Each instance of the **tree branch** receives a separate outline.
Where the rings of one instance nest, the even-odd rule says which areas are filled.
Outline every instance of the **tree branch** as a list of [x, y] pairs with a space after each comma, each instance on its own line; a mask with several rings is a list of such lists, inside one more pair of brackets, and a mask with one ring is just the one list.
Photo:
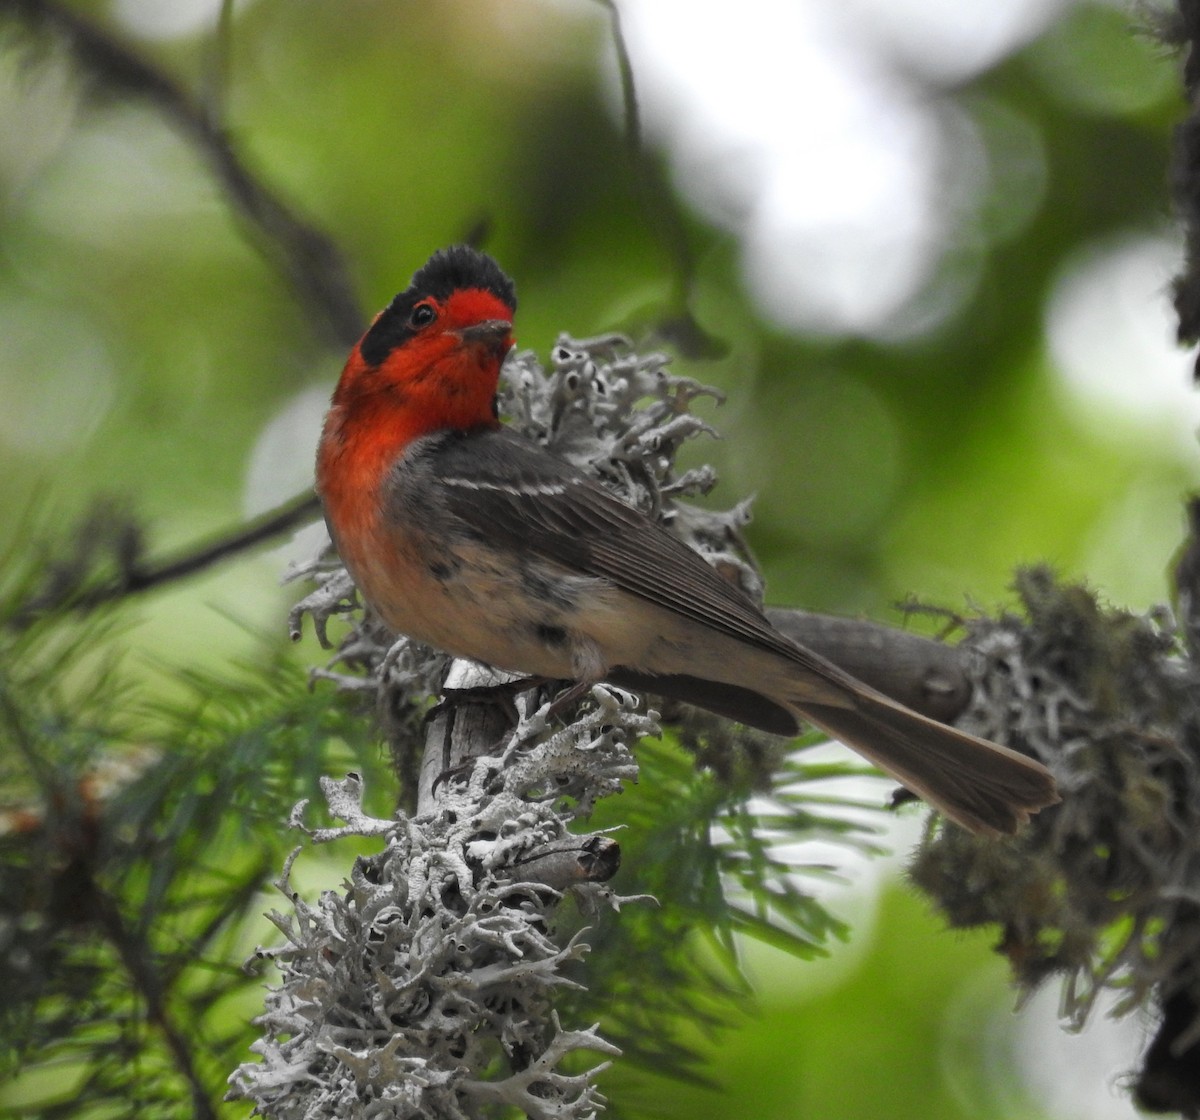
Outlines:
[[685, 357], [712, 358], [723, 356], [727, 349], [724, 342], [704, 329], [696, 319], [691, 308], [695, 277], [694, 259], [682, 210], [675, 194], [665, 187], [660, 174], [643, 143], [640, 106], [634, 71], [623, 29], [617, 0], [593, 0], [609, 13], [612, 42], [616, 56], [622, 96], [624, 134], [634, 177], [645, 207], [648, 224], [670, 258], [674, 289], [671, 313], [655, 324], [658, 336], [674, 345]]
[[[329, 810], [347, 825], [310, 831], [318, 841], [354, 833], [387, 838], [385, 855], [358, 865], [349, 891], [322, 900], [320, 915], [282, 885], [294, 913], [276, 919], [290, 943], [266, 954], [279, 963], [284, 983], [268, 997], [259, 1062], [240, 1067], [232, 1090], [273, 1120], [345, 1115], [401, 1077], [411, 1093], [410, 1114], [445, 1120], [482, 1116], [496, 1101], [530, 1111], [530, 1082], [538, 1086], [536, 1116], [589, 1117], [601, 1103], [589, 1074], [569, 1075], [557, 1065], [568, 1052], [583, 1048], [612, 1054], [614, 1047], [592, 1031], [565, 1030], [559, 1023], [557, 993], [578, 989], [578, 968], [567, 969], [587, 948], [559, 906], [568, 891], [584, 902], [587, 913], [626, 903], [602, 885], [619, 867], [621, 853], [614, 836], [576, 832], [598, 801], [636, 780], [633, 746], [659, 736], [659, 716], [623, 689], [597, 684], [574, 709], [559, 711], [552, 692], [460, 661], [451, 665], [412, 641], [383, 635], [367, 612], [343, 643], [328, 678], [355, 692], [373, 691], [395, 756], [411, 750], [397, 740], [424, 742], [414, 816], [397, 824], [364, 818], [355, 777], [326, 787]], [[753, 594], [759, 580], [740, 542], [746, 507], [723, 512], [684, 506], [677, 499], [707, 491], [714, 479], [706, 468], [675, 474], [672, 459], [682, 441], [711, 429], [691, 411], [693, 401], [712, 392], [692, 381], [666, 374], [663, 354], [637, 355], [619, 337], [580, 342], [562, 337], [548, 374], [526, 353], [508, 366], [500, 409], [520, 428], [600, 476], [629, 502], [668, 517], [683, 537]], [[712, 854], [711, 875], [688, 905], [720, 896], [725, 868], [762, 904], [764, 929], [773, 906], [798, 896], [787, 861], [767, 858], [745, 867], [740, 850], [725, 866]], [[704, 864], [711, 846], [695, 843], [717, 813], [708, 777], [696, 776], [696, 802], [681, 797], [688, 781], [675, 788], [672, 812], [688, 865]], [[319, 632], [351, 603], [346, 577], [317, 558], [308, 569], [322, 584], [292, 615], [311, 614]], [[696, 736], [715, 755], [746, 753], [742, 731], [717, 719]], [[807, 897], [787, 918], [816, 942], [832, 927]], [[640, 1006], [636, 1019], [666, 1035], [665, 1007], [678, 1019], [681, 994]], [[819, 808], [796, 809], [784, 800], [772, 817], [818, 833], [826, 823]], [[853, 838], [856, 826], [839, 820], [835, 836]], [[426, 722], [418, 720], [433, 695], [440, 699]], [[333, 1050], [329, 1031], [353, 1039]], [[366, 681], [341, 668], [366, 670]]]
[[862, 681], [919, 712], [944, 722], [953, 723], [965, 710], [972, 694], [966, 667], [973, 655], [967, 647], [950, 645], [881, 623], [790, 609], [768, 608], [766, 613], [774, 625], [793, 640], [817, 652]]
[[362, 333], [366, 317], [356, 297], [344, 257], [333, 240], [290, 207], [251, 170], [234, 145], [225, 127], [177, 82], [127, 46], [68, 7], [53, 0], [0, 0], [0, 9], [24, 21], [32, 29], [54, 34], [69, 46], [82, 71], [105, 91], [150, 102], [192, 143], [211, 170], [256, 247], [294, 291], [319, 335], [332, 347], [343, 348], [352, 345]]
[[[306, 493], [256, 518], [191, 546], [171, 557], [148, 563], [141, 561], [141, 533], [133, 524], [115, 524], [118, 516], [108, 508], [98, 510], [80, 526], [75, 556], [48, 566], [42, 587], [8, 620], [8, 625], [22, 629], [45, 614], [65, 607], [84, 614], [107, 604], [154, 590], [199, 573], [320, 517], [320, 504], [315, 494]], [[100, 558], [96, 553], [107, 546], [112, 550], [117, 570], [115, 575], [100, 584], [87, 585]]]
[[[310, 324], [327, 345], [341, 349], [353, 344], [361, 334], [366, 318], [356, 297], [344, 257], [330, 236], [302, 217], [249, 168], [221, 122], [218, 92], [223, 82], [232, 4], [224, 2], [204, 99], [195, 99], [174, 79], [84, 16], [54, 0], [0, 0], [0, 13], [20, 20], [35, 32], [54, 35], [69, 47], [82, 73], [107, 93], [146, 100], [195, 147], [221, 187], [251, 242], [292, 289]], [[41, 613], [69, 602], [75, 610], [85, 611], [189, 577], [316, 517], [320, 509], [313, 494], [302, 495], [268, 514], [145, 567], [140, 563], [140, 532], [132, 525], [118, 549], [118, 576], [103, 586], [79, 590], [85, 572], [57, 571], [44, 589], [9, 624], [24, 625]], [[81, 555], [79, 567], [85, 569], [88, 557]]]

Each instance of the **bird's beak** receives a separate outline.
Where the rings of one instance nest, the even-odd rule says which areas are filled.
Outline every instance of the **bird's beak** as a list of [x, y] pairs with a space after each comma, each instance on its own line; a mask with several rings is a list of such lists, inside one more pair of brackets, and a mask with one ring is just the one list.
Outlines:
[[457, 332], [461, 340], [467, 343], [476, 343], [485, 345], [499, 352], [506, 352], [511, 343], [512, 322], [502, 319], [494, 319], [479, 322], [463, 328]]

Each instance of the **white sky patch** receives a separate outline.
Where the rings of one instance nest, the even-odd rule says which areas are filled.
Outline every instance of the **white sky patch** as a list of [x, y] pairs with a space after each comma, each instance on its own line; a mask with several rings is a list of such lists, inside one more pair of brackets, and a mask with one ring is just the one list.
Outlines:
[[[313, 488], [316, 451], [324, 417], [329, 405], [329, 387], [323, 386], [302, 390], [288, 399], [262, 429], [252, 450], [244, 484], [242, 506], [246, 517], [253, 517], [266, 512]], [[313, 522], [298, 529], [289, 540], [268, 555], [276, 569], [309, 559], [325, 547], [329, 539], [325, 524], [318, 514]]]
[[[867, 772], [791, 783], [779, 792], [833, 801], [829, 804], [814, 804], [813, 811], [835, 819], [860, 823], [867, 828], [861, 837], [880, 850], [876, 853], [865, 852], [850, 844], [825, 836], [797, 839], [790, 835], [779, 836], [772, 855], [798, 868], [822, 868], [824, 873], [816, 875], [797, 874], [796, 882], [801, 889], [840, 914], [846, 898], [869, 899], [871, 913], [887, 881], [899, 873], [922, 834], [929, 811], [923, 804], [909, 805], [896, 812], [887, 808], [898, 783], [885, 775]], [[863, 762], [840, 742], [832, 742], [801, 748], [799, 756], [806, 765], [815, 766]], [[756, 808], [769, 812], [779, 811], [770, 798], [756, 798]]]
[[[952, 198], [970, 161], [978, 158], [923, 85], [903, 76], [915, 71], [937, 82], [961, 82], [994, 65], [1047, 27], [1074, 0], [991, 0], [986, 4], [965, 4], [958, 0], [744, 0], [734, 9], [705, 0], [618, 0], [649, 134], [666, 144], [679, 186], [701, 212], [741, 237], [746, 281], [764, 313], [784, 328], [819, 333], [899, 337], [932, 329], [962, 303], [946, 290], [910, 310], [958, 235], [963, 214]], [[207, 33], [217, 21], [221, 0], [111, 0], [115, 19], [133, 33], [153, 40]], [[969, 270], [958, 273], [954, 284], [969, 293], [973, 281]]]
[[208, 32], [216, 25], [223, 0], [112, 0], [112, 13], [117, 22], [131, 32], [145, 39], [164, 40]]
[[1197, 425], [1200, 421], [1200, 397], [1192, 387], [1191, 356], [1173, 342], [1174, 322], [1169, 300], [1170, 281], [1179, 264], [1179, 247], [1166, 239], [1146, 236], [1128, 236], [1089, 247], [1064, 266], [1048, 303], [1047, 342], [1062, 385], [1084, 408], [1075, 410], [1102, 430], [1155, 429], [1177, 440], [1181, 451], [1194, 455]]
[[1009, 54], [1025, 45], [1071, 6], [1072, 0], [991, 0], [987, 3], [965, 3], [961, 0], [839, 0], [844, 11], [877, 39], [883, 48], [938, 81], [950, 83], [968, 79], [996, 64]]
[[962, 984], [947, 1009], [939, 1052], [943, 1076], [967, 1115], [998, 1117], [1040, 1116], [1052, 1120], [1137, 1120], [1139, 1114], [1130, 1102], [1127, 1087], [1128, 1075], [1145, 1044], [1145, 1032], [1136, 1015], [1117, 1020], [1108, 1017], [1114, 1002], [1112, 996], [1101, 996], [1084, 1031], [1075, 1034], [1066, 1029], [1058, 1014], [1059, 982], [1051, 979], [1014, 1014], [1015, 991], [1008, 992], [1008, 1008], [997, 1002], [998, 988], [993, 970], [982, 970]]
[[254, 516], [274, 508], [313, 486], [316, 451], [324, 416], [329, 406], [329, 388], [313, 387], [302, 391], [288, 399], [261, 431], [251, 453], [243, 496], [243, 508], [246, 516]]
[[942, 222], [932, 206], [933, 172], [942, 163], [936, 118], [913, 104], [902, 86], [876, 74], [874, 86], [839, 85], [836, 98], [825, 98], [827, 117], [797, 128], [792, 147], [774, 152], [756, 204], [743, 229], [745, 277], [763, 312], [782, 326], [817, 332], [871, 333], [889, 321], [926, 281], [942, 240]]
[[[1038, 32], [1068, 0], [1011, 0], [981, 7], [942, 0], [904, 0], [898, 15], [887, 0], [855, 0], [855, 8], [828, 0], [743, 0], [732, 18], [727, 7], [679, 0], [625, 0], [621, 10], [648, 133], [667, 146], [679, 187], [701, 212], [742, 239], [747, 282], [765, 314], [784, 327], [818, 333], [885, 334], [934, 273], [938, 260], [971, 216], [963, 209], [967, 191], [977, 196], [987, 158], [965, 119], [949, 120], [946, 108], [902, 75], [908, 48], [920, 44], [931, 73], [962, 76], [994, 63]], [[940, 321], [925, 308], [920, 317], [924, 330]], [[958, 304], [947, 299], [945, 315]]]
[[1101, 996], [1084, 1029], [1076, 1034], [1065, 1030], [1058, 1016], [1058, 985], [1050, 981], [1027, 1003], [1011, 1026], [1018, 1068], [1032, 1097], [1049, 1116], [1061, 1120], [1137, 1120], [1139, 1113], [1133, 1106], [1123, 1085], [1146, 1043], [1145, 1031], [1135, 1016], [1113, 1021], [1109, 1016], [1116, 997]]

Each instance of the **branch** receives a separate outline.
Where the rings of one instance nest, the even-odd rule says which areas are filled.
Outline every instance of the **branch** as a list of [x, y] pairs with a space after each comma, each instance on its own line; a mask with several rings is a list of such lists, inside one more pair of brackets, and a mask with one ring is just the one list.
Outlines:
[[643, 145], [640, 108], [635, 76], [623, 29], [617, 0], [594, 0], [609, 13], [612, 40], [616, 56], [624, 111], [623, 129], [637, 188], [641, 194], [649, 226], [670, 257], [674, 285], [672, 313], [655, 324], [657, 336], [677, 347], [682, 356], [696, 358], [715, 358], [723, 356], [728, 349], [724, 342], [704, 329], [696, 319], [691, 307], [695, 281], [694, 260], [682, 210], [675, 194], [664, 185], [661, 174]]
[[556, 991], [579, 986], [563, 970], [587, 951], [580, 931], [560, 945], [550, 933], [565, 887], [581, 890], [615, 873], [615, 859], [576, 859], [579, 877], [558, 887], [530, 876], [542, 856], [588, 845], [588, 838], [571, 835], [568, 824], [637, 772], [626, 743], [658, 730], [630, 698], [598, 688], [591, 710], [565, 728], [550, 732], [549, 702], [524, 712], [506, 736], [494, 737], [519, 704], [445, 701], [428, 729], [427, 756], [456, 765], [458, 773], [433, 787], [420, 818], [379, 821], [363, 813], [358, 775], [324, 785], [329, 810], [346, 825], [309, 831], [317, 841], [352, 835], [384, 837], [381, 856], [357, 859], [348, 891], [324, 896], [318, 909], [297, 898], [284, 875], [279, 885], [294, 913], [272, 918], [288, 939], [282, 949], [261, 951], [280, 966], [285, 981], [267, 997], [264, 1038], [254, 1048], [265, 1060], [244, 1065], [232, 1076], [230, 1098], [251, 1100], [258, 1113], [281, 1120], [359, 1115], [379, 1101], [396, 1101], [395, 1115], [451, 1120], [485, 1115], [497, 1100], [524, 1108], [537, 1099], [536, 1117], [586, 1120], [601, 1101], [593, 1083], [596, 1070], [568, 1076], [558, 1065], [576, 1051], [618, 1052], [593, 1031], [563, 1031], [552, 1006]]
[[953, 723], [965, 710], [971, 697], [971, 683], [967, 670], [973, 655], [967, 647], [954, 646], [882, 623], [780, 608], [768, 608], [766, 613], [773, 624], [790, 638], [817, 652], [862, 681], [915, 710], [943, 722]]
[[636, 160], [641, 160], [643, 156], [639, 101], [632, 64], [621, 24], [620, 13], [616, 0], [594, 0], [609, 12], [614, 49], [616, 54], [622, 94], [625, 138], [632, 157]]
[[[80, 527], [74, 556], [48, 565], [43, 587], [9, 618], [9, 626], [25, 628], [47, 613], [66, 607], [84, 614], [111, 602], [142, 594], [196, 574], [320, 517], [320, 505], [315, 495], [308, 492], [244, 524], [195, 544], [171, 557], [144, 564], [141, 558], [141, 534], [133, 524], [122, 523], [118, 513], [106, 507], [98, 508]], [[107, 547], [112, 551], [118, 572], [109, 580], [97, 586], [86, 586], [98, 562], [97, 550]]]
[[[106, 92], [149, 101], [194, 147], [218, 181], [252, 243], [292, 289], [307, 318], [328, 345], [341, 349], [353, 344], [361, 334], [366, 318], [356, 298], [344, 257], [332, 238], [293, 210], [248, 167], [219, 119], [219, 90], [223, 76], [232, 5], [223, 3], [216, 48], [203, 103], [192, 96], [176, 80], [71, 8], [52, 0], [0, 0], [0, 12], [21, 20], [34, 31], [53, 34], [68, 46], [83, 73]], [[26, 625], [38, 615], [69, 602], [75, 610], [84, 611], [191, 576], [316, 517], [320, 511], [314, 496], [305, 494], [266, 515], [160, 561], [141, 566], [139, 531], [129, 525], [126, 540], [116, 543], [117, 577], [101, 587], [79, 590], [90, 559], [81, 548], [74, 569], [54, 572], [46, 587], [9, 624]]]
[[1076, 1030], [1082, 1027], [1105, 991], [1116, 997], [1114, 1015], [1150, 1009], [1163, 1014], [1158, 1036], [1146, 1056], [1133, 1092], [1146, 1107], [1195, 1115], [1200, 1105], [1200, 759], [1200, 663], [1196, 661], [1200, 545], [1193, 536], [1183, 548], [1178, 566], [1180, 621], [1162, 606], [1140, 615], [1106, 606], [1086, 587], [1060, 582], [1044, 567], [1019, 572], [1016, 585], [1022, 612], [966, 621], [972, 697], [959, 725], [1039, 758], [1053, 769], [1064, 799], [1004, 845], [984, 846], [954, 828], [928, 833], [910, 869], [911, 880], [931, 897], [954, 927], [995, 926], [1017, 982], [1028, 993], [1053, 977], [1063, 979], [1062, 1014]]
[[35, 30], [51, 32], [67, 44], [85, 74], [110, 93], [147, 100], [192, 143], [218, 181], [257, 248], [291, 288], [326, 343], [339, 349], [352, 345], [362, 333], [366, 318], [354, 292], [345, 260], [332, 238], [298, 215], [249, 168], [220, 122], [169, 76], [74, 10], [52, 0], [1, 0], [0, 11], [14, 15]]
[[[1195, 761], [1200, 732], [1199, 543], [1193, 538], [1182, 551], [1177, 571], [1182, 630], [1162, 608], [1143, 617], [1103, 607], [1087, 588], [1061, 584], [1044, 568], [1021, 572], [1016, 583], [1024, 613], [959, 620], [968, 635], [957, 650], [873, 624], [781, 611], [770, 612], [776, 624], [855, 674], [912, 705], [1051, 765], [1066, 799], [1002, 844], [932, 824], [910, 873], [956, 926], [996, 925], [1019, 984], [1030, 990], [1054, 975], [1068, 978], [1064, 1005], [1073, 1025], [1082, 1025], [1106, 988], [1119, 991], [1121, 1012], [1152, 1005], [1167, 1012], [1138, 1089], [1145, 1101], [1193, 1102], [1194, 1088], [1179, 1076], [1200, 1037], [1200, 928], [1200, 770]], [[555, 882], [535, 889], [537, 922], [547, 921], [573, 871], [560, 870], [564, 821], [543, 813], [555, 798], [585, 809], [623, 774], [602, 768], [616, 744], [603, 731], [621, 727], [619, 692], [600, 687], [579, 722], [552, 732], [540, 697], [523, 694], [490, 710], [477, 703], [456, 708], [463, 739], [434, 718], [420, 786], [425, 819], [465, 823], [477, 832], [452, 854], [438, 848], [439, 872], [465, 898], [490, 874], [512, 889], [517, 867], [554, 868]], [[680, 440], [707, 430], [688, 410], [702, 388], [684, 380], [662, 382], [661, 356], [629, 357], [612, 338], [583, 343], [560, 339], [548, 377], [524, 354], [509, 364], [501, 409], [516, 427], [592, 471], [629, 503], [667, 517], [674, 530], [752, 596], [762, 589], [740, 539], [748, 510], [700, 511], [678, 499], [707, 491], [714, 478], [702, 468], [674, 477], [669, 462]], [[397, 665], [400, 674], [377, 673], [383, 711], [399, 710], [393, 682], [421, 679], [412, 643], [369, 656], [370, 621], [357, 627], [345, 649], [364, 666]], [[702, 728], [710, 738], [697, 753], [716, 773], [736, 774], [754, 754], [743, 734], [713, 716]], [[330, 617], [346, 608], [344, 577], [325, 571], [328, 593], [311, 596], [307, 606]], [[514, 1073], [549, 1044], [544, 1034], [512, 1057]], [[686, 711], [662, 713], [689, 742]], [[748, 836], [745, 850], [764, 850], [762, 838]], [[766, 766], [779, 766], [781, 755], [765, 749]], [[1200, 505], [1192, 505], [1192, 526], [1200, 529]]]

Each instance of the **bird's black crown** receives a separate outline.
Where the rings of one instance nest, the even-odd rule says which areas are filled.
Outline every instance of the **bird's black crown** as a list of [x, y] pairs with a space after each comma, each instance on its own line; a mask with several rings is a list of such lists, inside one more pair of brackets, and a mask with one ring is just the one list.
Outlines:
[[491, 292], [515, 313], [517, 303], [514, 283], [491, 257], [469, 246], [457, 245], [435, 252], [413, 277], [409, 288], [402, 296], [413, 295], [417, 299], [430, 296], [440, 301], [449, 296], [454, 290], [475, 288]]
[[457, 245], [436, 251], [414, 275], [408, 288], [396, 296], [377, 319], [360, 344], [360, 351], [364, 360], [371, 365], [381, 364], [392, 351], [414, 333], [409, 320], [413, 309], [421, 299], [432, 298], [441, 302], [456, 290], [478, 289], [490, 292], [515, 313], [517, 303], [514, 283], [491, 257], [469, 246]]

